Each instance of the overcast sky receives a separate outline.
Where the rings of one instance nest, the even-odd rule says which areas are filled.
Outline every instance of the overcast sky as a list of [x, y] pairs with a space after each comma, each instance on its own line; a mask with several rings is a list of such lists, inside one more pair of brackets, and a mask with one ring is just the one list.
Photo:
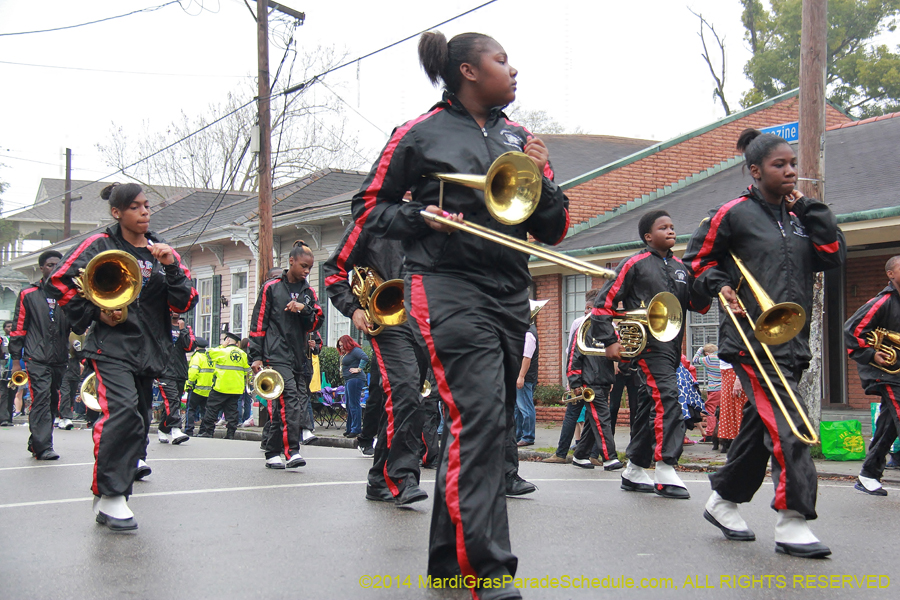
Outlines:
[[[0, 179], [10, 184], [4, 198], [4, 212], [33, 203], [41, 177], [63, 177], [64, 147], [73, 148], [74, 179], [99, 180], [110, 173], [94, 146], [109, 141], [112, 122], [135, 136], [145, 129], [160, 130], [183, 111], [191, 116], [204, 113], [230, 91], [247, 88], [242, 79], [256, 74], [256, 28], [242, 0], [184, 0], [159, 10], [64, 31], [0, 37], [0, 164]], [[559, 0], [500, 0], [439, 28], [449, 37], [468, 30], [490, 34], [502, 44], [519, 73], [517, 104], [527, 109], [544, 110], [571, 131], [665, 140], [723, 117], [725, 112], [712, 100], [713, 83], [702, 57], [697, 21], [687, 7], [703, 14], [727, 40], [727, 98], [734, 108], [748, 86], [741, 69], [749, 55], [740, 22], [739, 0]], [[416, 40], [411, 40], [327, 76], [324, 82], [363, 116], [347, 110], [347, 119], [366, 157], [365, 171], [393, 127], [426, 111], [440, 96], [417, 65]], [[485, 0], [386, 0], [382, 2], [355, 0], [287, 0], [283, 3], [306, 14], [306, 22], [298, 31], [300, 52], [328, 45], [354, 59], [482, 4]], [[0, 34], [72, 25], [161, 4], [167, 0], [0, 0]], [[273, 45], [269, 53], [275, 64], [283, 51]], [[307, 93], [331, 95], [324, 86], [316, 86]]]

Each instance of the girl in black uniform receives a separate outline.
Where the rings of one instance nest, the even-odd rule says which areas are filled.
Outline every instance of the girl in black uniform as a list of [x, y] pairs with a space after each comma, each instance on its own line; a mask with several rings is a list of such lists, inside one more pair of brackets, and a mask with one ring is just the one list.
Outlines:
[[[114, 531], [136, 529], [137, 524], [127, 502], [135, 478], [139, 460], [145, 448], [147, 432], [142, 417], [152, 408], [152, 381], [164, 373], [171, 349], [170, 312], [184, 313], [195, 305], [198, 295], [191, 282], [190, 274], [175, 251], [149, 230], [149, 202], [138, 184], [112, 184], [101, 191], [101, 197], [109, 201], [111, 214], [118, 221], [104, 232], [91, 235], [66, 255], [52, 274], [47, 288], [68, 314], [76, 332], [82, 332], [93, 323], [82, 350], [90, 369], [97, 374], [97, 392], [102, 414], [93, 429], [95, 463], [92, 487], [96, 520]], [[137, 259], [143, 278], [142, 294], [128, 307], [126, 319], [122, 320], [122, 311], [104, 311], [81, 297], [73, 280], [92, 258], [103, 251], [112, 249], [126, 251]]]
[[[401, 240], [407, 269], [405, 281], [406, 306], [418, 343], [428, 350], [441, 398], [448, 409], [441, 460], [437, 470], [429, 553], [428, 575], [438, 578], [463, 576], [474, 585], [474, 577], [492, 578], [491, 583], [516, 572], [517, 560], [510, 550], [506, 503], [506, 462], [515, 461], [516, 446], [507, 442], [513, 428], [517, 378], [530, 314], [528, 299], [531, 280], [526, 255], [464, 232], [453, 232], [422, 218], [420, 210], [470, 221], [524, 240], [530, 232], [540, 242], [556, 244], [568, 228], [567, 198], [553, 181], [546, 146], [500, 110], [515, 99], [517, 70], [510, 66], [505, 51], [493, 38], [477, 33], [460, 34], [448, 43], [442, 34], [429, 32], [420, 37], [419, 59], [432, 83], [443, 82], [446, 90], [442, 101], [427, 113], [397, 128], [352, 203], [355, 223], [375, 235]], [[503, 152], [524, 151], [543, 172], [541, 199], [535, 212], [520, 225], [502, 225], [486, 211], [482, 192], [450, 184], [445, 187], [443, 210], [438, 207], [439, 182], [427, 176], [434, 172], [484, 173]], [[485, 585], [472, 591], [482, 598], [520, 598], [516, 588]], [[411, 202], [402, 202], [407, 190], [411, 191]]]
[[[741, 275], [730, 253], [738, 257], [775, 303], [796, 302], [811, 316], [814, 273], [838, 266], [845, 260], [846, 246], [833, 214], [826, 204], [804, 197], [795, 187], [797, 179], [796, 158], [792, 148], [779, 136], [748, 129], [741, 134], [736, 148], [743, 152], [754, 183], [740, 196], [711, 211], [690, 240], [683, 258], [696, 277], [695, 287], [711, 296], [721, 293], [737, 317], [745, 316], [738, 302], [739, 296], [754, 323], [762, 313], [748, 285], [741, 285]], [[725, 466], [710, 478], [713, 490], [703, 516], [732, 540], [751, 541], [756, 537], [738, 513], [737, 504], [750, 501], [763, 482], [770, 459], [775, 492], [772, 508], [779, 512], [775, 532], [776, 551], [800, 557], [824, 557], [831, 553], [811, 532], [806, 521], [816, 518], [817, 473], [808, 448], [792, 431], [729, 316], [720, 308], [719, 356], [732, 365], [748, 397], [738, 435], [732, 443]], [[798, 398], [797, 383], [810, 361], [809, 323], [789, 342], [769, 347], [790, 388]], [[804, 422], [769, 360], [754, 336], [747, 336], [794, 423], [802, 429]]]

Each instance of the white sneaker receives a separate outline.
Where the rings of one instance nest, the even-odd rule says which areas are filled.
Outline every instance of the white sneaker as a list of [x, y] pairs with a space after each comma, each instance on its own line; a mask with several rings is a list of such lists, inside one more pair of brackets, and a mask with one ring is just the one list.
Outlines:
[[166, 444], [170, 443], [171, 439], [171, 434], [164, 433], [163, 431], [159, 430], [158, 431], [158, 441], [161, 443]]
[[189, 436], [181, 431], [180, 428], [173, 427], [170, 432], [171, 443], [174, 445], [179, 445], [189, 440], [190, 438]]
[[584, 469], [593, 469], [594, 465], [591, 463], [590, 459], [583, 459], [573, 458], [572, 465]]
[[275, 469], [285, 469], [285, 464], [284, 460], [281, 455], [277, 455], [266, 459], [265, 464], [266, 468]]
[[251, 416], [250, 418], [243, 422], [242, 425], [244, 427], [253, 427], [255, 426], [255, 422], [253, 418]]
[[317, 439], [317, 437], [311, 430], [303, 428], [301, 436], [301, 444], [306, 445]]

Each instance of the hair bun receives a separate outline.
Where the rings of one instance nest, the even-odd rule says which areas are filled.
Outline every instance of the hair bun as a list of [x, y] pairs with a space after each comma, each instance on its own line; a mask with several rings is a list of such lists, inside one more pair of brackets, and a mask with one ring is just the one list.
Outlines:
[[741, 132], [736, 144], [736, 148], [739, 152], [743, 153], [753, 140], [763, 133], [759, 130], [752, 128], [747, 128]]
[[113, 191], [116, 186], [120, 185], [119, 182], [115, 182], [102, 189], [100, 195], [101, 199], [108, 200], [111, 196]]
[[300, 239], [299, 239], [294, 242], [292, 247], [299, 247], [297, 246], [304, 247], [308, 247], [304, 240]]

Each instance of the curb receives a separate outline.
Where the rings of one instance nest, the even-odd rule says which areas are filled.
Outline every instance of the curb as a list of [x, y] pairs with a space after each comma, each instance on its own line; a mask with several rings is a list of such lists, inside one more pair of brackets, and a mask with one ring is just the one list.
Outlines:
[[[304, 445], [352, 449], [357, 449], [355, 438], [337, 438], [329, 436], [318, 437], [311, 442]], [[239, 429], [235, 431], [235, 440], [250, 441], [262, 441], [262, 432], [258, 431]], [[225, 435], [225, 428], [217, 427], [214, 433], [214, 438], [219, 439], [224, 439]], [[150, 426], [150, 433], [154, 434], [158, 432], [158, 426]]]

